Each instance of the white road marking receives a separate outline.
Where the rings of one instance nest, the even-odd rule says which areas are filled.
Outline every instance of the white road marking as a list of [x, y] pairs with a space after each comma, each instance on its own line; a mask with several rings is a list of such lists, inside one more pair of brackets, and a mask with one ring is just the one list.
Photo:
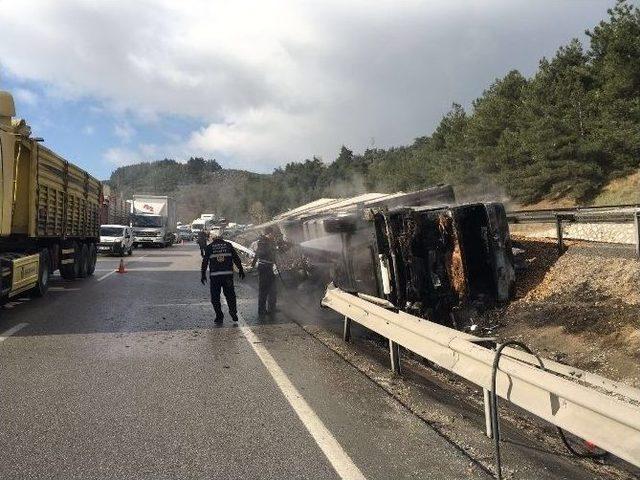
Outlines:
[[105, 279], [115, 273], [116, 273], [116, 270], [111, 270], [111, 271], [97, 278], [98, 283], [99, 282]]
[[239, 328], [271, 376], [312, 437], [323, 452], [341, 479], [346, 480], [366, 480], [366, 478], [327, 428], [304, 399], [266, 348], [239, 315], [243, 325]]
[[31, 298], [27, 297], [22, 297], [20, 298], [16, 298], [6, 303], [2, 306], [2, 308], [7, 309], [12, 309], [18, 306], [31, 300]]
[[3, 342], [9, 337], [28, 325], [28, 323], [19, 323], [9, 329], [1, 334], [0, 335], [0, 342]]
[[173, 307], [180, 306], [178, 307], [200, 306], [211, 306], [211, 302], [198, 302], [194, 303], [177, 303], [155, 304], [147, 304], [142, 306], [151, 307]]

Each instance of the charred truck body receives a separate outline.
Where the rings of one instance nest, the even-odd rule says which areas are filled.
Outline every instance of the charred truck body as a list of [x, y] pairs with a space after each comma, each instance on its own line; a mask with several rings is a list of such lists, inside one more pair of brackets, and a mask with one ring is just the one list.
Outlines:
[[509, 300], [515, 280], [510, 238], [504, 207], [499, 203], [478, 203], [448, 206], [454, 203], [452, 187], [442, 186], [417, 192], [388, 196], [372, 202], [356, 203], [352, 209], [321, 212], [310, 210], [306, 217], [282, 220], [278, 225], [289, 240], [299, 241], [301, 249], [313, 264], [330, 268], [330, 279], [343, 290], [356, 294], [364, 294], [383, 299], [388, 306], [443, 324], [463, 329], [468, 326], [475, 313]]
[[0, 211], [0, 264], [1, 268], [0, 301], [30, 290], [39, 295], [43, 295], [47, 289], [50, 274], [59, 269], [65, 280], [91, 275], [95, 269], [102, 191], [102, 184], [86, 172], [75, 166], [40, 144], [41, 139], [31, 137], [31, 129], [24, 121], [11, 118], [15, 115], [13, 99], [7, 92], [0, 92], [0, 159], [1, 163], [0, 196], [2, 203]]

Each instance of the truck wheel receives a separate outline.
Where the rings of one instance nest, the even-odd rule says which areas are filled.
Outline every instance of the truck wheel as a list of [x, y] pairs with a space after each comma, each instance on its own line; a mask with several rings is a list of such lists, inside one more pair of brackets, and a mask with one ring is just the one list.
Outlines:
[[39, 260], [39, 268], [38, 281], [37, 285], [33, 288], [32, 292], [34, 296], [39, 297], [43, 297], [46, 293], [49, 287], [49, 279], [50, 259], [48, 250], [45, 248], [40, 251]]
[[80, 256], [79, 265], [78, 278], [85, 278], [88, 276], [89, 264], [89, 250], [87, 244], [83, 243], [80, 249]]
[[66, 280], [72, 280], [78, 278], [79, 274], [80, 266], [80, 259], [81, 253], [79, 244], [77, 242], [73, 242], [68, 245], [64, 248], [74, 248], [73, 263], [63, 264], [60, 265], [60, 273], [62, 277]]
[[97, 259], [97, 252], [95, 244], [91, 243], [89, 246], [89, 261], [88, 270], [87, 272], [89, 276], [93, 275], [95, 271]]

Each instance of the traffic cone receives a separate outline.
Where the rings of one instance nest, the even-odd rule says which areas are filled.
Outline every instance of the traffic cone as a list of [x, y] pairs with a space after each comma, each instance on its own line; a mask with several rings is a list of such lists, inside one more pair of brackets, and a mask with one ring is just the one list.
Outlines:
[[123, 259], [121, 259], [120, 262], [118, 269], [115, 271], [118, 273], [126, 273], [125, 265]]

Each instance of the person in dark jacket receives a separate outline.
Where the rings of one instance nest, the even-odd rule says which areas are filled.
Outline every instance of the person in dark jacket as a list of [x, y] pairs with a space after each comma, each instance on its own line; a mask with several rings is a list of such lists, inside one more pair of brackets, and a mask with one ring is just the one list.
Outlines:
[[276, 262], [275, 231], [269, 226], [258, 240], [254, 258], [252, 262], [252, 268], [257, 264], [258, 274], [258, 285], [259, 289], [258, 296], [258, 315], [263, 316], [268, 313], [273, 313], [276, 311], [277, 295], [277, 287], [275, 275]]
[[223, 322], [223, 314], [221, 306], [220, 297], [221, 289], [224, 294], [228, 305], [230, 316], [235, 323], [238, 319], [237, 315], [236, 296], [233, 278], [233, 264], [237, 267], [240, 280], [245, 277], [243, 267], [239, 256], [231, 244], [225, 241], [221, 237], [215, 236], [211, 243], [206, 246], [201, 266], [201, 283], [205, 284], [207, 280], [206, 272], [209, 267], [209, 276], [211, 300], [216, 316], [214, 322], [218, 324]]
[[207, 245], [208, 236], [208, 232], [205, 229], [198, 231], [197, 238], [197, 242], [200, 248], [200, 252], [202, 257], [206, 256], [205, 255], [205, 249]]

